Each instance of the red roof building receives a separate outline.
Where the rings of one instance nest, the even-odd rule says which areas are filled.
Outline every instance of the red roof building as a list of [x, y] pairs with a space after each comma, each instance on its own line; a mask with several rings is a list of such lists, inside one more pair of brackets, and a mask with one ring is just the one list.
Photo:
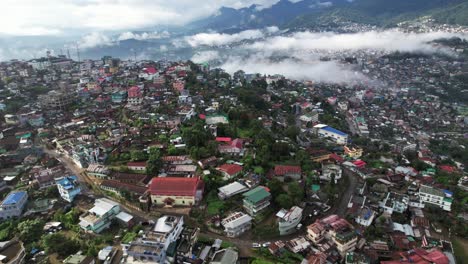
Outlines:
[[204, 183], [200, 178], [196, 177], [192, 178], [172, 177], [158, 177], [152, 179], [151, 183], [149, 188], [153, 205], [176, 206], [191, 206], [198, 203], [202, 198], [204, 187]]
[[285, 177], [288, 177], [293, 179], [298, 180], [301, 178], [302, 172], [301, 167], [299, 166], [279, 165], [276, 165], [274, 169], [274, 176], [283, 181]]
[[239, 165], [235, 164], [224, 164], [219, 167], [216, 169], [222, 173], [225, 179], [230, 179], [237, 176], [243, 169], [243, 167]]
[[417, 248], [412, 250], [401, 252], [397, 255], [398, 259], [387, 261], [381, 261], [380, 264], [407, 264], [411, 263], [416, 264], [449, 264], [450, 262], [448, 257], [444, 253], [437, 249], [430, 250], [426, 250], [419, 248]]

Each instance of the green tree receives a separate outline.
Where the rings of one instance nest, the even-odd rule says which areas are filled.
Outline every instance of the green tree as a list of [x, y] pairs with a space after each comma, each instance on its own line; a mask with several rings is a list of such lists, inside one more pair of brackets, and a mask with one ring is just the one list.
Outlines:
[[147, 158], [147, 154], [145, 152], [136, 150], [131, 150], [130, 155], [132, 161], [139, 161], [146, 160]]
[[56, 234], [52, 234], [46, 235], [43, 239], [43, 243], [46, 253], [49, 254], [58, 253], [59, 256], [64, 257], [68, 256], [77, 252], [80, 248], [80, 244], [75, 240], [67, 238], [66, 236], [60, 233], [54, 233]]
[[288, 192], [293, 202], [296, 204], [300, 203], [304, 197], [304, 190], [303, 188], [298, 182], [294, 181], [288, 184]]
[[152, 175], [154, 175], [158, 173], [162, 166], [162, 163], [161, 154], [158, 148], [150, 148], [149, 151], [149, 157], [147, 163], [147, 174]]
[[42, 231], [43, 233], [44, 222], [40, 219], [36, 219], [32, 220], [26, 220], [24, 221], [19, 223], [17, 227], [18, 235], [21, 240], [27, 243], [31, 242], [41, 237]]
[[289, 195], [283, 193], [276, 197], [275, 201], [278, 206], [282, 208], [288, 209], [292, 207], [293, 203], [293, 201]]

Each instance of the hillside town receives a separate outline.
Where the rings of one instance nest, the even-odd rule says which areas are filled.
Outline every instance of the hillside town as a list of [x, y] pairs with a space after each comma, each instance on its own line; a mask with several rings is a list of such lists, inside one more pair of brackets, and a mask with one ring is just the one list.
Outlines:
[[[75, 61], [65, 56], [52, 56], [26, 61], [14, 60], [0, 63], [0, 242], [1, 263], [201, 263], [226, 264], [244, 263], [363, 264], [434, 263], [439, 264], [464, 263], [468, 245], [468, 149], [468, 106], [461, 100], [466, 97], [466, 63], [460, 58], [434, 55], [368, 54], [344, 59], [380, 85], [364, 80], [341, 84], [318, 83], [288, 79], [280, 75], [269, 76], [238, 71], [231, 75], [206, 63], [123, 60], [107, 56], [99, 60]], [[454, 40], [446, 45], [463, 55], [468, 48]]]

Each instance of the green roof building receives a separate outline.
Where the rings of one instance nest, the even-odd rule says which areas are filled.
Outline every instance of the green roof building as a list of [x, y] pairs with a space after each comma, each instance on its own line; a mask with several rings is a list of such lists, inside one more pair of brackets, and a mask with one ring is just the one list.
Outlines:
[[266, 208], [270, 205], [271, 195], [269, 191], [266, 187], [260, 186], [257, 187], [243, 194], [244, 199], [243, 200], [243, 206], [246, 211], [249, 215], [254, 216], [258, 213]]

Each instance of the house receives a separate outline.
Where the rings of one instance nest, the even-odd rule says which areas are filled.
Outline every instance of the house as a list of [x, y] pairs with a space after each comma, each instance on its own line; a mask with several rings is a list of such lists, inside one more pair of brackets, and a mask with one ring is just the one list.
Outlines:
[[153, 178], [149, 185], [149, 189], [151, 197], [152, 202], [154, 205], [175, 206], [191, 206], [197, 204], [202, 199], [204, 187], [204, 183], [200, 178], [196, 177], [192, 178], [170, 177], [159, 177], [157, 178]]
[[95, 262], [94, 257], [90, 256], [87, 256], [80, 251], [75, 254], [69, 256], [63, 260], [63, 263], [66, 264], [95, 264]]
[[218, 151], [222, 154], [230, 155], [235, 156], [243, 156], [244, 154], [244, 146], [243, 148], [244, 141], [241, 139], [235, 139], [225, 144], [220, 144], [218, 147]]
[[237, 237], [244, 233], [245, 232], [251, 229], [251, 224], [252, 218], [248, 215], [241, 212], [235, 212], [223, 219], [221, 223], [224, 228], [224, 231], [227, 237]]
[[110, 171], [106, 166], [97, 164], [90, 164], [87, 169], [86, 171], [87, 175], [97, 178], [102, 179], [109, 177]]
[[213, 256], [211, 261], [208, 263], [213, 264], [235, 264], [238, 262], [239, 254], [237, 251], [231, 248], [225, 248], [227, 249], [222, 249], [215, 252]]
[[237, 164], [224, 164], [220, 166], [216, 169], [223, 175], [223, 179], [226, 180], [228, 180], [238, 176], [242, 171], [243, 169], [243, 167]]
[[0, 242], [0, 263], [11, 264], [18, 264], [25, 263], [24, 259], [26, 255], [24, 246], [22, 242], [17, 240], [8, 240], [10, 241], [6, 241]]
[[450, 191], [446, 190], [442, 190], [429, 186], [425, 185], [421, 185], [419, 189], [418, 195], [421, 201], [425, 204], [431, 204], [439, 207], [446, 211], [451, 211], [451, 207], [453, 202], [452, 194], [453, 195]]
[[271, 195], [269, 191], [266, 187], [260, 186], [257, 187], [247, 192], [242, 194], [243, 198], [243, 206], [249, 215], [254, 216], [265, 209], [270, 205]]
[[183, 156], [166, 156], [162, 157], [162, 161], [167, 164], [174, 165], [188, 165], [193, 163], [193, 161], [190, 157], [186, 155], [181, 155]]
[[392, 192], [389, 192], [383, 201], [379, 203], [379, 206], [384, 209], [384, 212], [391, 214], [394, 212], [401, 213], [405, 212], [408, 208], [409, 202], [409, 197], [408, 195], [400, 194]]
[[429, 249], [428, 250], [420, 248], [417, 248], [407, 251], [400, 252], [394, 255], [393, 260], [389, 260], [381, 261], [380, 264], [403, 264], [418, 263], [427, 264], [431, 263], [438, 264], [448, 264], [453, 262], [449, 260], [446, 254], [445, 254], [437, 248]]
[[187, 177], [191, 177], [195, 176], [197, 169], [198, 168], [194, 165], [172, 165], [168, 167], [167, 172], [168, 175], [173, 175], [180, 176], [182, 175]]
[[376, 214], [373, 210], [368, 207], [361, 207], [355, 219], [356, 223], [366, 227], [371, 225], [373, 221], [376, 216]]
[[241, 193], [248, 191], [248, 188], [243, 184], [236, 181], [222, 187], [218, 188], [218, 197], [222, 200], [224, 200]]
[[215, 125], [220, 123], [223, 124], [229, 124], [229, 121], [227, 116], [225, 115], [209, 115], [205, 117], [205, 120], [206, 124], [211, 125]]
[[67, 176], [65, 177], [57, 178], [56, 181], [57, 186], [60, 196], [65, 200], [69, 202], [73, 202], [73, 200], [77, 195], [81, 193], [81, 188], [77, 176]]
[[184, 220], [182, 216], [177, 216], [165, 215], [158, 219], [153, 229], [146, 232], [143, 237], [140, 237], [130, 243], [126, 250], [127, 254], [135, 260], [139, 262], [160, 263], [172, 263], [167, 258], [167, 252], [172, 245], [178, 240], [183, 230]]
[[280, 235], [288, 235], [294, 232], [295, 232], [296, 228], [301, 221], [302, 219], [302, 215], [303, 209], [297, 206], [293, 206], [292, 208], [288, 210], [282, 209], [275, 215], [278, 217], [278, 223]]
[[342, 218], [336, 215], [331, 215], [317, 221], [307, 227], [307, 235], [310, 240], [316, 245], [326, 241], [335, 245], [337, 249], [341, 256], [345, 256], [347, 252], [354, 251], [357, 243], [358, 237], [353, 227], [349, 222]]
[[114, 103], [120, 103], [124, 102], [127, 98], [128, 93], [126, 92], [128, 91], [118, 91], [111, 94], [111, 101]]
[[360, 158], [363, 154], [363, 149], [361, 148], [355, 147], [351, 147], [345, 146], [343, 147], [344, 151], [344, 154], [349, 157], [355, 159], [356, 159]]
[[88, 232], [100, 233], [101, 232], [109, 227], [115, 218], [121, 211], [120, 205], [113, 201], [106, 198], [95, 199], [95, 206], [87, 212], [80, 216], [80, 222], [79, 224], [82, 229]]
[[146, 169], [147, 162], [129, 162], [128, 161], [127, 166], [129, 170], [140, 171], [145, 171]]
[[279, 165], [278, 165], [277, 164], [274, 168], [274, 176], [281, 181], [285, 181], [285, 178], [290, 178], [294, 180], [300, 180], [302, 176], [302, 171], [300, 166]]
[[142, 103], [143, 101], [143, 95], [140, 87], [137, 86], [133, 86], [128, 89], [128, 102], [133, 105], [137, 105]]
[[0, 219], [5, 220], [11, 219], [12, 218], [16, 218], [22, 215], [23, 210], [26, 204], [28, 199], [28, 195], [27, 192], [23, 191], [16, 191], [8, 194], [6, 198], [0, 203]]
[[198, 161], [198, 165], [203, 169], [205, 169], [212, 166], [216, 166], [218, 160], [215, 156], [211, 156], [211, 157]]
[[322, 174], [320, 175], [320, 179], [329, 182], [333, 180], [335, 184], [342, 178], [342, 171], [341, 166], [333, 163], [322, 163]]
[[103, 180], [100, 185], [100, 188], [107, 191], [113, 192], [119, 195], [124, 195], [122, 194], [127, 193], [132, 196], [137, 197], [144, 195], [147, 190], [147, 187], [128, 183], [121, 182], [116, 180]]
[[345, 133], [326, 125], [324, 125], [320, 124], [313, 127], [317, 129], [317, 133], [319, 137], [328, 138], [332, 140], [336, 143], [340, 145], [346, 145], [348, 141], [348, 134]]
[[294, 253], [298, 253], [307, 250], [311, 245], [311, 243], [304, 237], [300, 237], [294, 238], [286, 242], [286, 246], [290, 251]]

